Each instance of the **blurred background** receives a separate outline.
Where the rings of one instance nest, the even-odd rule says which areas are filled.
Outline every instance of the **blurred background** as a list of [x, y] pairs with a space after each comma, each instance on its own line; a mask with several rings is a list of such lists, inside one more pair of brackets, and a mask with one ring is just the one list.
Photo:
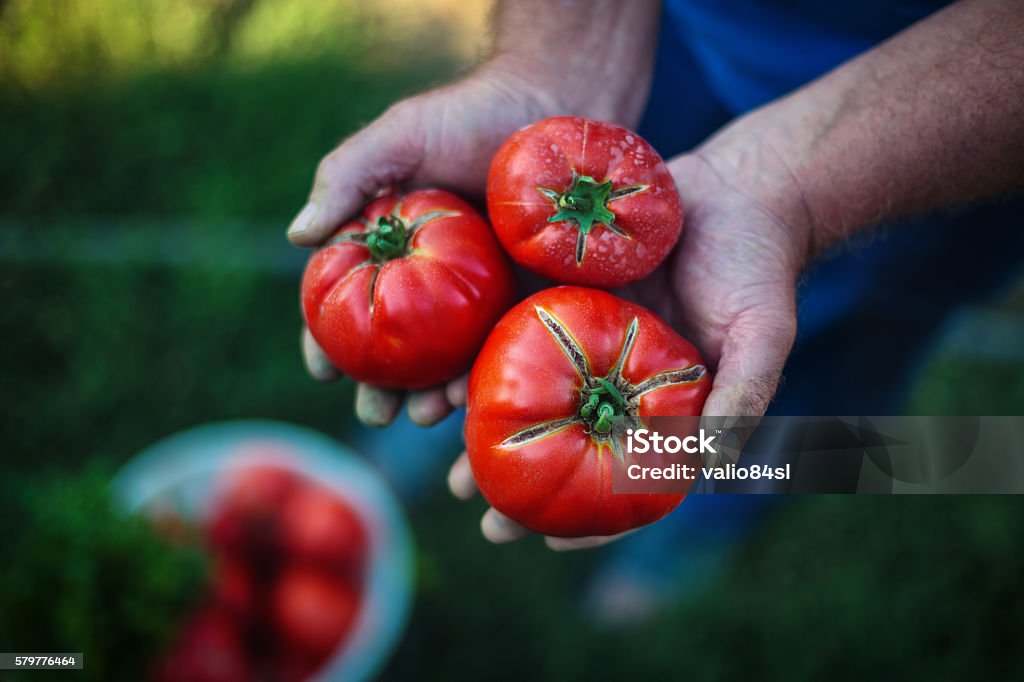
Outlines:
[[[365, 452], [405, 500], [415, 538], [418, 573], [413, 619], [383, 678], [600, 679], [653, 674], [705, 678], [819, 679], [824, 676], [878, 675], [960, 679], [985, 671], [999, 680], [1024, 673], [1024, 503], [1016, 497], [903, 498], [823, 497], [790, 500], [736, 533], [707, 538], [700, 517], [687, 522], [696, 547], [716, 547], [711, 564], [696, 548], [667, 567], [640, 566], [664, 592], [633, 594], [634, 583], [608, 576], [617, 561], [612, 549], [558, 556], [533, 539], [511, 546], [491, 546], [477, 532], [483, 502], [456, 503], [444, 489], [445, 466], [461, 449], [456, 420], [424, 433], [421, 451], [389, 452], [380, 437], [353, 423], [350, 384], [318, 385], [305, 376], [298, 352], [298, 287], [305, 254], [287, 244], [283, 229], [306, 196], [319, 157], [399, 98], [450, 78], [472, 64], [480, 45], [488, 3], [475, 0], [0, 0], [0, 405], [5, 509], [47, 480], [98, 469], [108, 473], [154, 441], [189, 426], [230, 418], [270, 418], [309, 426]], [[961, 311], [949, 324], [921, 369], [907, 412], [922, 414], [1023, 414], [1024, 402], [1024, 286], [1012, 295]], [[18, 541], [5, 541], [0, 553], [0, 595], [14, 588], [8, 577], [19, 562]], [[4, 538], [24, 537], [32, 529], [3, 514]], [[76, 502], [42, 488], [43, 506], [73, 508]]]

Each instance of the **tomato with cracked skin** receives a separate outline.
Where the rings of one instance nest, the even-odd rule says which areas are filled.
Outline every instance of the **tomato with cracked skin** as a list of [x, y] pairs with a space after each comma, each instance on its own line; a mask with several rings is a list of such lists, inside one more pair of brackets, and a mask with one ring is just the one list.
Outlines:
[[567, 116], [544, 119], [513, 134], [497, 152], [490, 167], [487, 190], [488, 212], [500, 241], [517, 263], [557, 282], [608, 288], [619, 287], [644, 277], [662, 262], [677, 242], [684, 221], [679, 194], [668, 168], [653, 147], [634, 132], [608, 123]]
[[576, 537], [613, 535], [659, 520], [679, 504], [683, 493], [614, 494], [611, 481], [631, 464], [656, 465], [660, 461], [647, 454], [635, 457], [626, 448], [626, 428], [637, 428], [652, 416], [699, 416], [711, 386], [711, 378], [697, 350], [649, 310], [604, 292], [578, 287], [557, 287], [535, 294], [514, 307], [498, 323], [480, 353], [470, 376], [466, 442], [472, 472], [482, 494], [495, 509], [527, 528], [549, 536]]
[[494, 323], [513, 302], [513, 284], [510, 266], [487, 222], [462, 199], [441, 190], [417, 190], [404, 196], [392, 195], [374, 200], [365, 207], [360, 217], [346, 224], [311, 256], [302, 281], [302, 299], [305, 321], [317, 343], [340, 370], [356, 380], [381, 387], [416, 389], [441, 384], [467, 369]]

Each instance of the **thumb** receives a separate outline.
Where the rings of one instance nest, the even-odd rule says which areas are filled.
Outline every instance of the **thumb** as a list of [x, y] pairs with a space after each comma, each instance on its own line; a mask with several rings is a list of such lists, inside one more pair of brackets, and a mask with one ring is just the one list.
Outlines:
[[288, 228], [288, 238], [296, 245], [309, 247], [318, 245], [331, 236], [339, 226], [356, 214], [365, 203], [382, 191], [407, 180], [415, 174], [423, 160], [423, 143], [418, 132], [415, 100], [407, 100], [392, 107], [371, 125], [349, 138], [322, 160], [318, 166], [314, 186], [307, 204], [301, 209]]
[[712, 389], [703, 409], [704, 416], [724, 417], [733, 416], [762, 416], [776, 393], [783, 367], [794, 343], [796, 332], [795, 310], [760, 310], [754, 309], [739, 315], [727, 329]]

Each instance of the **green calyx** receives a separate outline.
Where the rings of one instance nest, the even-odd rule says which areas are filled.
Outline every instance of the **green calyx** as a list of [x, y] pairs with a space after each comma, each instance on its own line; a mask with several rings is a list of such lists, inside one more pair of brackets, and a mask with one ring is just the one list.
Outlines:
[[375, 228], [367, 234], [366, 245], [375, 261], [383, 262], [406, 254], [408, 231], [402, 220], [394, 216], [382, 216], [377, 219]]
[[609, 203], [649, 189], [649, 185], [632, 185], [613, 189], [612, 181], [598, 182], [593, 177], [580, 175], [574, 170], [569, 188], [561, 192], [550, 188], [538, 187], [538, 192], [553, 202], [555, 212], [546, 219], [551, 223], [565, 222], [577, 229], [577, 239], [575, 251], [576, 265], [582, 265], [585, 259], [587, 238], [595, 225], [601, 224], [614, 234], [628, 240], [632, 237], [615, 223], [616, 216], [609, 208]]
[[597, 387], [584, 387], [583, 404], [580, 410], [580, 416], [590, 427], [594, 432], [606, 434], [611, 432], [614, 418], [623, 416], [626, 412], [626, 402], [622, 394], [616, 386], [605, 378], [594, 378], [598, 385]]
[[612, 181], [599, 183], [592, 177], [579, 175], [574, 172], [571, 184], [562, 194], [552, 198], [558, 211], [548, 218], [548, 222], [568, 221], [574, 224], [583, 235], [589, 234], [595, 224], [614, 225], [615, 214], [608, 208], [609, 198], [612, 192]]

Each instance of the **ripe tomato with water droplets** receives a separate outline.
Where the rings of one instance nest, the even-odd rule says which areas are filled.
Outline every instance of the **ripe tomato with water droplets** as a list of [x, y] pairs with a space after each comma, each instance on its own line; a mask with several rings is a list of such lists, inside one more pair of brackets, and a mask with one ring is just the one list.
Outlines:
[[541, 120], [513, 134], [497, 152], [490, 167], [487, 191], [488, 211], [498, 237], [513, 259], [524, 267], [560, 283], [615, 288], [643, 278], [662, 262], [677, 242], [684, 221], [679, 194], [668, 168], [654, 148], [637, 134], [616, 125], [575, 117], [558, 117]]
[[302, 282], [303, 313], [311, 334], [333, 363], [343, 372], [358, 381], [382, 387], [416, 389], [440, 384], [468, 368], [495, 321], [513, 303], [513, 283], [510, 266], [487, 222], [472, 207], [456, 196], [440, 190], [417, 190], [404, 196], [392, 195], [371, 201], [358, 218], [342, 226], [309, 260]]

